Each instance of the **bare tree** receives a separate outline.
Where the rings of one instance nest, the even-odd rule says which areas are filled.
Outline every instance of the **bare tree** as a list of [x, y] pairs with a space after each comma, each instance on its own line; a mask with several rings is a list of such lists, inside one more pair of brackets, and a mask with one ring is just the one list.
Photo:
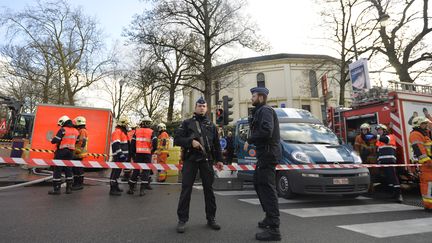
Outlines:
[[381, 39], [381, 44], [376, 46], [376, 50], [385, 55], [399, 77], [400, 81], [412, 83], [427, 71], [432, 71], [430, 65], [424, 69], [421, 64], [432, 60], [432, 49], [426, 38], [431, 33], [432, 28], [429, 24], [430, 17], [428, 10], [429, 4], [429, 0], [407, 0], [401, 1], [379, 0], [367, 0], [373, 9], [376, 21], [382, 21], [389, 18], [389, 26], [381, 25], [378, 31]]
[[266, 49], [267, 47], [265, 43], [261, 42], [256, 33], [257, 27], [250, 23], [249, 18], [242, 16], [241, 11], [246, 2], [242, 0], [182, 0], [178, 1], [174, 0], [161, 0], [154, 3], [153, 9], [136, 18], [135, 25], [136, 29], [142, 32], [135, 32], [135, 37], [145, 43], [151, 42], [161, 29], [182, 31], [189, 41], [191, 41], [187, 48], [179, 48], [170, 42], [160, 42], [159, 45], [166, 47], [174, 48], [190, 59], [190, 63], [194, 63], [197, 68], [197, 74], [192, 81], [198, 81], [203, 85], [190, 85], [196, 88], [201, 88], [210, 108], [212, 103], [211, 98], [214, 84], [213, 67], [217, 54], [224, 48], [231, 47], [237, 45], [259, 51]]
[[95, 20], [84, 15], [80, 8], [72, 9], [65, 0], [60, 0], [55, 2], [46, 2], [38, 1], [36, 5], [28, 7], [20, 12], [5, 11], [1, 16], [1, 24], [7, 27], [7, 31], [10, 37], [11, 42], [22, 43], [23, 47], [31, 47], [33, 51], [38, 53], [38, 61], [45, 60], [46, 64], [41, 66], [54, 65], [53, 70], [57, 71], [59, 96], [58, 102], [62, 103], [64, 97], [61, 92], [64, 90], [67, 103], [73, 105], [75, 104], [75, 95], [80, 91], [100, 79], [103, 74], [102, 67], [110, 61], [106, 60], [97, 60], [95, 57], [99, 55], [102, 48], [102, 43], [100, 39], [101, 33], [97, 27]]
[[[334, 59], [329, 59], [324, 62], [338, 66], [338, 72], [333, 73], [339, 77], [328, 77], [338, 82], [340, 90], [339, 97], [339, 105], [345, 105], [345, 94], [346, 86], [350, 81], [348, 65], [359, 58], [359, 56], [364, 55], [369, 59], [374, 54], [373, 49], [373, 44], [377, 42], [378, 37], [373, 35], [376, 25], [370, 23], [370, 20], [366, 14], [369, 9], [365, 4], [365, 0], [326, 0], [327, 5], [321, 12], [324, 21], [323, 25], [327, 32], [332, 34], [325, 40], [330, 42], [338, 56]], [[357, 10], [364, 9], [361, 11]]]
[[[142, 31], [132, 32], [127, 33], [135, 44], [142, 48], [141, 53], [148, 53], [147, 65], [153, 66], [153, 70], [159, 73], [154, 77], [168, 92], [168, 111], [166, 115], [166, 120], [169, 124], [173, 121], [174, 105], [176, 94], [178, 92], [185, 86], [195, 86], [191, 84], [191, 73], [195, 73], [194, 64], [183, 54], [190, 44], [188, 37], [181, 32], [176, 30], [168, 31], [164, 31], [160, 29], [156, 36], [149, 37], [144, 44], [137, 36], [142, 36]], [[165, 45], [164, 43], [170, 43], [170, 46]], [[135, 26], [139, 25], [136, 21]], [[175, 48], [169, 47], [171, 46], [175, 46]]]

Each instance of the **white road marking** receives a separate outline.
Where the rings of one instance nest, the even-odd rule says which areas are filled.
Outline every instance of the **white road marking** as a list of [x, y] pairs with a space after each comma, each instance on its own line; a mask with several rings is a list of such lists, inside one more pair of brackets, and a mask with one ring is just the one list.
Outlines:
[[[329, 202], [336, 201], [355, 200], [369, 200], [372, 198], [362, 197], [361, 196], [355, 199], [334, 198], [328, 199], [318, 199], [320, 198], [314, 199], [289, 199], [279, 198], [278, 203], [281, 204], [299, 203], [314, 202]], [[259, 205], [260, 203], [258, 198], [250, 198], [246, 199], [239, 199], [240, 201], [248, 203], [255, 205]]]
[[383, 222], [369, 223], [362, 224], [344, 225], [338, 227], [360, 233], [364, 234], [378, 238], [382, 238], [398, 236], [421, 233], [432, 232], [432, 218], [423, 218], [419, 219], [415, 219], [394, 221]]
[[370, 204], [366, 205], [346, 206], [324, 207], [310, 208], [288, 209], [284, 209], [279, 211], [304, 218], [311, 217], [334, 216], [340, 215], [344, 215], [361, 214], [370, 213], [391, 212], [413, 210], [422, 210], [418, 207], [400, 204], [393, 203], [391, 204]]

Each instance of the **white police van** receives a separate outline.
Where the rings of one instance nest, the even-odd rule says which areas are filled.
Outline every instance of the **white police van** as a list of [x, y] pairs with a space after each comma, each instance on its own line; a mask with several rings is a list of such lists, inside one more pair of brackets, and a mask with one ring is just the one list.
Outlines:
[[[328, 165], [329, 164], [355, 164], [362, 163], [361, 159], [351, 148], [344, 144], [336, 135], [309, 112], [305, 110], [290, 108], [276, 108], [275, 110], [279, 120], [282, 152], [282, 159], [279, 164], [305, 165], [310, 164]], [[354, 198], [363, 193], [368, 191], [370, 180], [369, 170], [366, 168], [341, 168], [339, 169], [311, 169], [289, 170], [278, 170], [277, 173], [276, 185], [279, 196], [286, 198], [292, 198], [297, 194], [317, 194], [328, 195], [337, 194]], [[254, 146], [250, 145], [247, 151], [243, 151], [243, 146], [249, 133], [249, 126], [247, 118], [239, 120], [236, 125], [235, 138], [235, 147], [239, 165], [251, 165], [256, 163], [256, 152]], [[238, 171], [238, 178], [247, 181], [252, 181], [253, 171]]]

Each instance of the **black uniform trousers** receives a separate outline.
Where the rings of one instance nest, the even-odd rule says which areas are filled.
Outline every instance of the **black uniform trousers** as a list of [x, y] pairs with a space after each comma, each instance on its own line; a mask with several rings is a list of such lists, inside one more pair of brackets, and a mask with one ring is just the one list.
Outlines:
[[[136, 183], [137, 181], [138, 176], [140, 176], [142, 182], [143, 181], [148, 181], [150, 176], [150, 170], [144, 170], [134, 169], [130, 178], [130, 180], [132, 183]], [[151, 163], [152, 158], [152, 154], [137, 153], [135, 156], [134, 162], [139, 163]]]
[[264, 220], [266, 224], [273, 228], [278, 228], [280, 224], [279, 216], [280, 216], [278, 204], [278, 198], [275, 184], [276, 178], [276, 172], [274, 164], [266, 164], [262, 166], [259, 166], [260, 163], [258, 161], [258, 165], [255, 170], [253, 179], [254, 185], [255, 190], [258, 196], [262, 208], [266, 215]]
[[216, 212], [216, 203], [214, 193], [213, 191], [214, 173], [213, 167], [211, 163], [204, 161], [200, 162], [188, 160], [185, 160], [182, 169], [182, 189], [179, 201], [177, 212], [179, 221], [187, 222], [189, 218], [189, 211], [191, 195], [193, 186], [198, 169], [199, 171], [202, 182], [205, 199], [206, 220], [214, 220]]
[[[74, 177], [78, 177], [83, 176], [84, 172], [84, 167], [72, 167], [72, 172]], [[73, 159], [76, 160], [82, 161], [83, 159], [84, 158], [76, 157]]]
[[[65, 174], [66, 180], [72, 180], [72, 169], [71, 167], [61, 166], [55, 166], [53, 170], [53, 181], [61, 181], [61, 175], [63, 171]], [[73, 151], [67, 148], [62, 148], [64, 149], [59, 149], [55, 151], [54, 159], [68, 160], [72, 160], [73, 158]]]
[[[110, 182], [113, 183], [117, 183], [117, 181], [121, 174], [122, 170], [123, 169], [117, 168], [113, 168], [110, 175]], [[113, 161], [118, 162], [126, 162], [121, 160], [117, 157], [119, 156], [113, 156]]]
[[[384, 181], [389, 187], [393, 187], [395, 191], [396, 192], [400, 192], [400, 183], [397, 171], [398, 170], [394, 167], [384, 167], [382, 169], [384, 176]], [[380, 164], [394, 164], [396, 163], [382, 162], [377, 162]]]

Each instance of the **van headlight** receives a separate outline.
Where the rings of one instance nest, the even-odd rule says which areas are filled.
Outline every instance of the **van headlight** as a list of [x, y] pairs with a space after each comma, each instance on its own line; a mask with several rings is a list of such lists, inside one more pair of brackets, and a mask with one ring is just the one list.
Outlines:
[[297, 161], [303, 163], [311, 163], [311, 161], [309, 157], [306, 153], [299, 151], [295, 151], [291, 153], [291, 156]]
[[351, 151], [351, 156], [353, 157], [354, 161], [354, 163], [359, 164], [363, 163], [362, 162], [361, 157], [358, 155], [357, 154], [355, 151]]

